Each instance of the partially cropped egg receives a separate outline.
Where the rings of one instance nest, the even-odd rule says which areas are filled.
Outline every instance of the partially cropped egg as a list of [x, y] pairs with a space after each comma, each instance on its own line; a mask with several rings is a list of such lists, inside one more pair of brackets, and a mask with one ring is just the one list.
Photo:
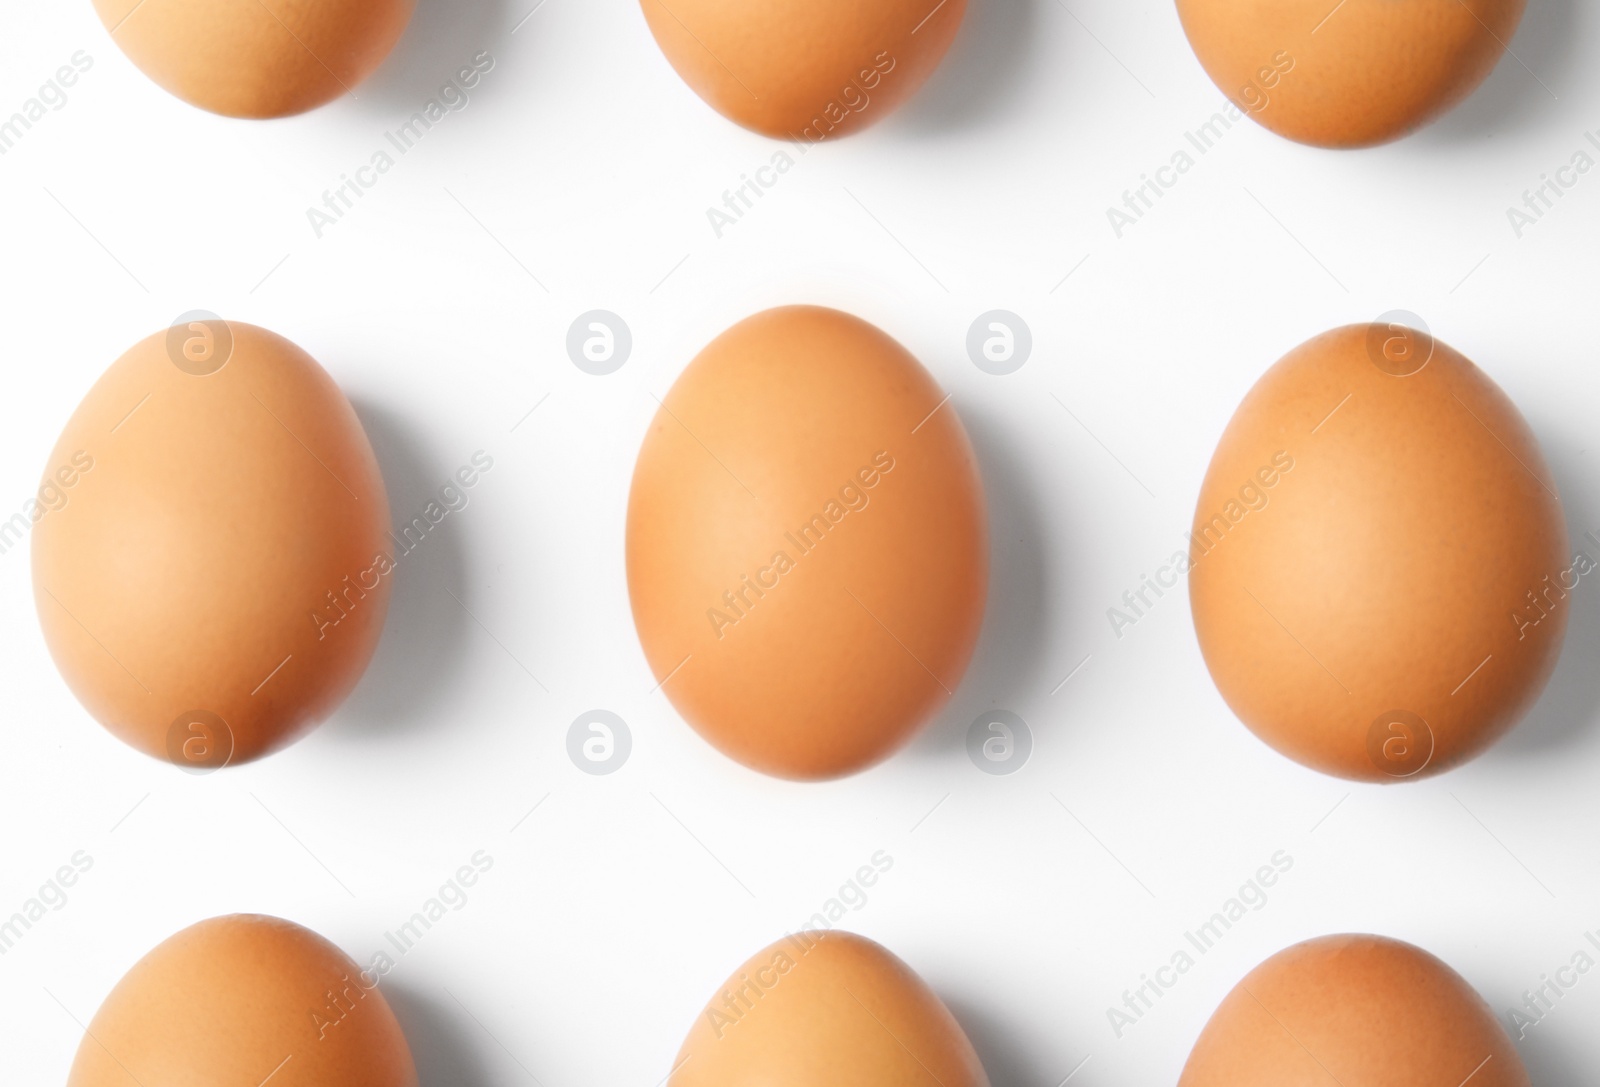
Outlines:
[[119, 47], [148, 77], [174, 95], [205, 110], [234, 117], [272, 118], [305, 112], [352, 90], [377, 68], [398, 42], [412, 15], [415, 0], [317, 0], [313, 3], [290, 0], [94, 0], [97, 13]]
[[268, 916], [234, 915], [205, 920], [168, 938], [133, 966], [106, 998], [88, 1026], [67, 1079], [67, 1087], [209, 1087], [226, 1084], [279, 1087], [417, 1087], [417, 1075], [405, 1035], [379, 988], [379, 974], [362, 970], [334, 945], [300, 925]]
[[987, 535], [982, 487], [973, 451], [950, 399], [909, 352], [876, 327], [842, 312], [814, 307], [786, 307], [751, 316], [716, 339], [684, 371], [663, 401], [638, 456], [627, 515], [627, 571], [633, 614], [648, 662], [674, 705], [713, 744], [748, 767], [791, 779], [817, 779], [849, 774], [888, 756], [952, 697], [976, 645], [987, 592]]
[[289, 340], [248, 324], [197, 315], [134, 346], [104, 373], [69, 420], [47, 465], [32, 543], [35, 599], [48, 648], [72, 692], [107, 729], [141, 751], [196, 772], [247, 761], [283, 746], [329, 715], [355, 686], [377, 647], [396, 567], [386, 495], [377, 461], [352, 407], [327, 372]]
[[1298, 347], [1270, 369], [1248, 393], [1222, 435], [1202, 486], [1191, 537], [1189, 581], [1197, 638], [1223, 698], [1246, 725], [1281, 753], [1325, 773], [1366, 781], [1392, 781], [1444, 772], [1479, 754], [1515, 724], [1537, 699], [1559, 656], [1574, 588], [1596, 566], [1590, 555], [1569, 551], [1564, 513], [1536, 438], [1513, 403], [1481, 369], [1429, 334], [1395, 323], [1341, 327]]
[[967, 1036], [941, 1000], [909, 966], [876, 942], [842, 931], [803, 930], [760, 951], [729, 977], [694, 1023], [673, 1066], [668, 1087], [880, 1087], [927, 1084], [945, 1087], [988, 1087], [989, 1080]]
[[1399, 138], [1437, 117], [1471, 93], [1492, 72], [1518, 27], [1527, 0], [1177, 0], [1178, 11], [1194, 52], [1215, 84], [1235, 105], [1233, 120], [1244, 114], [1291, 140], [1327, 147], [1361, 147]]
[[1529, 1078], [1513, 1043], [1483, 999], [1461, 976], [1433, 955], [1406, 943], [1376, 936], [1340, 935], [1310, 940], [1276, 954], [1247, 975], [1222, 1002], [1200, 1035], [1179, 1080], [1179, 1087], [1314, 1087], [1442, 1084], [1475, 1087], [1529, 1087]]
[[920, 0], [760, 0], [641, 0], [646, 20], [668, 60], [689, 86], [715, 109], [738, 124], [770, 136], [813, 142], [854, 132], [880, 120], [912, 96], [938, 67], [962, 23], [967, 0], [925, 3]]

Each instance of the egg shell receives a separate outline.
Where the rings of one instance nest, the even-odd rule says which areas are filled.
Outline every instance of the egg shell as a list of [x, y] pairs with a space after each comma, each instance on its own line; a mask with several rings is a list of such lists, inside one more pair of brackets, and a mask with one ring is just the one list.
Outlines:
[[1243, 400], [1219, 442], [1201, 490], [1191, 540], [1190, 593], [1198, 641], [1217, 686], [1238, 717], [1266, 742], [1298, 762], [1330, 774], [1366, 781], [1394, 781], [1447, 771], [1486, 749], [1534, 703], [1558, 659], [1569, 606], [1561, 582], [1575, 576], [1561, 504], [1535, 437], [1511, 401], [1480, 369], [1438, 339], [1395, 325], [1357, 325], [1330, 331], [1295, 349], [1266, 373]]
[[1178, 11], [1189, 41], [1207, 74], [1240, 111], [1278, 134], [1303, 143], [1334, 148], [1362, 147], [1396, 139], [1431, 121], [1470, 94], [1493, 70], [1520, 23], [1526, 0], [1198, 0], [1177, 0]]
[[914, 358], [890, 337], [861, 319], [821, 307], [786, 307], [751, 316], [714, 340], [679, 377], [649, 428], [635, 470], [627, 517], [627, 569], [633, 614], [649, 664], [680, 713], [715, 746], [749, 767], [791, 779], [815, 779], [849, 774], [889, 755], [948, 700], [970, 660], [982, 621], [987, 585], [987, 533], [982, 488], [974, 454], [952, 404]]
[[694, 1023], [674, 1063], [669, 1087], [904, 1087], [934, 1083], [946, 1087], [988, 1087], [988, 1078], [964, 1031], [939, 998], [909, 966], [877, 943], [851, 933], [807, 931], [780, 940], [752, 957], [725, 982]]
[[374, 976], [365, 974], [334, 945], [308, 929], [272, 916], [234, 915], [205, 920], [170, 937], [135, 964], [109, 994], [87, 1028], [68, 1077], [67, 1087], [211, 1087], [270, 1083], [272, 1087], [417, 1087], [417, 1076], [407, 1041]]
[[[89, 712], [119, 738], [146, 753], [196, 771], [251, 760], [288, 743], [332, 712], [357, 683], [379, 641], [393, 578], [379, 558], [391, 556], [388, 503], [377, 461], [353, 408], [327, 373], [311, 357], [284, 338], [245, 323], [217, 321], [161, 332], [137, 344], [106, 371], [69, 420], [45, 470], [45, 486], [65, 504], [44, 511], [32, 539], [34, 596], [48, 647], [65, 680]], [[182, 353], [218, 352], [199, 366]]]
[[96, 11], [119, 47], [151, 80], [181, 99], [214, 113], [243, 118], [273, 118], [305, 112], [347, 93], [376, 70], [401, 37], [411, 17], [415, 0], [95, 0]]
[[836, 0], [640, 0], [648, 23], [663, 53], [685, 82], [712, 107], [740, 125], [770, 136], [814, 142], [851, 133], [881, 120], [914, 94], [937, 67], [958, 34], [967, 0], [876, 0], [872, 3]]
[[1381, 1087], [1388, 1085], [1469, 1084], [1474, 1087], [1528, 1087], [1530, 1081], [1514, 1045], [1478, 992], [1444, 962], [1408, 943], [1370, 935], [1336, 935], [1310, 940], [1278, 953], [1251, 972], [1223, 1001], [1202, 1032], [1179, 1079], [1179, 1087]]

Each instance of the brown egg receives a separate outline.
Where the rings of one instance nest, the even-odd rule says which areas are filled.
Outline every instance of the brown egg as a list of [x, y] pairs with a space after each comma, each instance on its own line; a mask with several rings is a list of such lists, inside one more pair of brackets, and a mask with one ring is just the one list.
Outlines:
[[940, 999], [911, 968], [877, 943], [843, 931], [801, 931], [758, 952], [727, 980], [694, 1023], [673, 1066], [669, 1087], [881, 1087], [928, 1084], [944, 1087], [988, 1087], [989, 1081], [966, 1035]]
[[1180, 1077], [1179, 1087], [1379, 1087], [1433, 1084], [1478, 1087], [1529, 1087], [1529, 1079], [1513, 1043], [1478, 993], [1444, 962], [1409, 944], [1377, 936], [1339, 935], [1310, 940], [1278, 953], [1251, 972], [1223, 1001], [1202, 1032]]
[[120, 739], [149, 754], [198, 772], [252, 759], [288, 743], [331, 713], [353, 688], [373, 654], [381, 632], [394, 571], [387, 500], [377, 462], [355, 412], [328, 374], [290, 341], [251, 325], [197, 316], [137, 344], [101, 377], [69, 421], [47, 465], [32, 542], [35, 597], [47, 644], [64, 678], [87, 710]]
[[981, 482], [971, 446], [948, 398], [905, 348], [866, 322], [828, 308], [786, 307], [751, 316], [716, 339], [684, 370], [654, 419], [637, 461], [627, 517], [627, 566], [632, 609], [646, 656], [676, 708], [710, 742], [745, 765], [785, 778], [812, 779], [849, 774], [887, 756], [948, 700], [967, 666], [981, 625], [987, 585], [987, 539]]
[[1219, 690], [1241, 720], [1277, 750], [1316, 770], [1357, 780], [1388, 781], [1443, 772], [1475, 756], [1511, 727], [1537, 699], [1559, 655], [1572, 587], [1595, 564], [1568, 551], [1564, 515], [1534, 436], [1514, 405], [1486, 375], [1447, 345], [1397, 324], [1343, 327], [1310, 340], [1272, 367], [1246, 396], [1224, 433], [1205, 477], [1191, 537], [1190, 592], [1199, 644]]
[[411, 18], [415, 0], [317, 0], [313, 3], [284, 0], [94, 0], [97, 12], [119, 47], [146, 75], [169, 92], [194, 105], [227, 116], [250, 118], [280, 117], [308, 111], [348, 92], [374, 71], [397, 43]]
[[133, 966], [107, 997], [84, 1033], [66, 1087], [209, 1087], [227, 1084], [279, 1087], [416, 1087], [418, 1080], [406, 1038], [378, 987], [378, 975], [363, 972], [334, 945], [303, 927], [271, 916], [235, 915], [205, 920], [168, 938]]
[[875, 0], [871, 3], [836, 0], [641, 0], [646, 20], [668, 60], [690, 87], [715, 109], [738, 124], [770, 136], [814, 142], [847, 134], [877, 122], [912, 96], [931, 75], [953, 42], [964, 16], [967, 0]]
[[1195, 54], [1216, 85], [1237, 106], [1232, 121], [1246, 114], [1278, 134], [1308, 144], [1340, 148], [1369, 146], [1402, 137], [1432, 120], [1470, 94], [1492, 71], [1518, 27], [1527, 0], [1198, 0], [1177, 0], [1178, 12]]

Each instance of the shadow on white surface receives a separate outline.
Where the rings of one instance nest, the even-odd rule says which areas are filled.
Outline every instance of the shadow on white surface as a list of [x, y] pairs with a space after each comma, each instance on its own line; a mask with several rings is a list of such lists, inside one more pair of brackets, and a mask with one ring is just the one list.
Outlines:
[[1531, 0], [1515, 37], [1509, 44], [1510, 54], [1503, 57], [1493, 73], [1470, 97], [1421, 133], [1421, 141], [1429, 144], [1475, 142], [1518, 124], [1536, 122], [1540, 116], [1551, 113], [1557, 106], [1557, 96], [1574, 84], [1578, 67], [1587, 60], [1578, 27], [1581, 0]]
[[[413, 112], [434, 95], [481, 51], [487, 50], [498, 59], [508, 50], [504, 39], [526, 12], [515, 8], [515, 0], [418, 0], [413, 19], [399, 43], [375, 74], [355, 91], [358, 100], [370, 108], [386, 114], [398, 109]], [[525, 7], [531, 9], [538, 0], [527, 0]]]
[[[412, 553], [399, 557], [385, 629], [374, 659], [357, 688], [330, 724], [336, 728], [386, 732], [428, 724], [439, 725], [450, 717], [441, 710], [452, 702], [453, 677], [465, 655], [471, 621], [449, 592], [467, 581], [456, 513], [450, 514]], [[354, 405], [379, 460], [395, 524], [407, 522], [437, 497], [438, 487], [449, 478], [447, 470], [425, 464], [418, 455], [417, 424], [359, 401]]]
[[405, 1034], [417, 1069], [420, 1087], [494, 1087], [493, 1080], [479, 1055], [493, 1048], [493, 1043], [484, 1037], [481, 1029], [446, 996], [424, 996], [418, 991], [391, 981], [384, 981], [383, 991]]
[[[1541, 698], [1524, 721], [1514, 728], [1495, 749], [1509, 756], [1548, 758], [1559, 751], [1580, 744], [1600, 727], [1600, 671], [1595, 665], [1600, 659], [1600, 570], [1583, 579], [1569, 597], [1568, 624], [1560, 661]], [[1571, 553], [1582, 551], [1600, 563], [1600, 549], [1584, 533], [1600, 534], [1600, 501], [1584, 485], [1592, 476], [1592, 460], [1584, 460], [1573, 440], [1551, 436], [1545, 428], [1534, 428], [1544, 434], [1544, 448], [1566, 513]]]
[[[1023, 1055], [1029, 1047], [1029, 1040], [1006, 1024], [996, 1009], [979, 1009], [963, 1001], [955, 1001], [946, 997], [945, 1002], [976, 1050], [992, 1087], [1030, 1087], [1041, 1082], [1041, 1072], [1029, 1067]], [[1067, 1073], [1064, 1069], [1051, 1083]], [[1052, 1039], [1052, 1044], [1058, 1043], [1060, 1039]]]
[[[1048, 610], [1062, 606], [1052, 588], [1053, 572], [1047, 558], [1046, 530], [1038, 504], [1046, 499], [1016, 440], [1008, 435], [1005, 420], [987, 417], [983, 409], [968, 403], [959, 412], [976, 452], [987, 501], [990, 532], [990, 579], [988, 601], [979, 643], [956, 695], [926, 730], [926, 738], [915, 747], [935, 750], [940, 758], [964, 757], [967, 731], [974, 714], [994, 707], [1016, 709], [1008, 701], [1030, 700], [1049, 691], [1056, 681], [1049, 678], [1049, 669], [1060, 662], [1046, 660]], [[1037, 746], [1040, 723], [1030, 720]]]
[[916, 132], [988, 125], [1003, 114], [1006, 101], [1021, 93], [1027, 56], [1037, 45], [1038, 10], [1047, 0], [970, 0], [965, 19], [951, 50], [920, 92], [904, 105], [894, 122]]
[[[1558, 1035], [1552, 1034], [1546, 1036], [1539, 1033], [1539, 1026], [1531, 1028], [1528, 1038], [1516, 1043], [1531, 1082], [1539, 1087], [1581, 1087], [1594, 1082], [1595, 1070], [1587, 1066], [1581, 1056], [1566, 1046]], [[1574, 1007], [1572, 1011], [1582, 1015], [1582, 1007]]]

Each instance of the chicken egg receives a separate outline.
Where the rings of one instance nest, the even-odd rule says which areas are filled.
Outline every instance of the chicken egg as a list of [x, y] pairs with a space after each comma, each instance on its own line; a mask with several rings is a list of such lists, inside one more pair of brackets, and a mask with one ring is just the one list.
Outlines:
[[910, 967], [877, 943], [845, 931], [802, 931], [777, 942], [752, 957], [727, 980], [694, 1023], [674, 1064], [668, 1087], [880, 1087], [928, 1083], [951, 1087], [988, 1087], [989, 1080], [967, 1036], [941, 1000]]
[[400, 39], [411, 17], [415, 0], [227, 0], [94, 0], [97, 13], [119, 47], [151, 80], [188, 103], [219, 114], [244, 118], [273, 118], [305, 112], [350, 91], [378, 67]]
[[987, 591], [987, 533], [981, 480], [969, 440], [948, 397], [905, 349], [876, 327], [836, 310], [794, 305], [749, 317], [716, 339], [686, 368], [663, 401], [638, 455], [627, 515], [627, 572], [633, 614], [647, 660], [678, 711], [715, 746], [745, 765], [788, 779], [819, 779], [849, 774], [888, 756], [951, 697], [971, 657], [981, 624]]
[[67, 1087], [211, 1087], [226, 1084], [305, 1087], [417, 1087], [418, 1080], [408, 1043], [373, 974], [362, 971], [338, 948], [310, 930], [275, 917], [234, 915], [205, 920], [168, 938], [133, 966], [106, 998], [88, 1026], [68, 1076]]
[[1529, 1087], [1529, 1078], [1513, 1043], [1480, 995], [1448, 965], [1421, 949], [1396, 940], [1366, 935], [1339, 935], [1310, 940], [1274, 955], [1244, 978], [1223, 1001], [1201, 1033], [1179, 1079], [1179, 1087], [1304, 1087], [1444, 1084], [1477, 1087]]
[[1222, 435], [1201, 489], [1188, 558], [1191, 600], [1200, 649], [1223, 697], [1242, 721], [1275, 749], [1320, 772], [1365, 781], [1395, 781], [1444, 772], [1479, 754], [1516, 723], [1537, 699], [1559, 656], [1573, 588], [1595, 563], [1569, 551], [1564, 514], [1535, 436], [1506, 394], [1466, 358], [1421, 330], [1387, 322], [1338, 328], [1299, 346], [1270, 369], [1247, 394]]
[[48, 648], [68, 685], [89, 712], [117, 737], [146, 753], [197, 773], [252, 759], [285, 745], [331, 713], [357, 683], [379, 642], [395, 568], [387, 499], [376, 459], [354, 410], [326, 371], [289, 340], [247, 324], [196, 314], [134, 346], [105, 372], [67, 423], [46, 468], [32, 541], [34, 596]]
[[1233, 121], [1245, 114], [1278, 134], [1303, 143], [1335, 148], [1362, 147], [1396, 139], [1431, 121], [1470, 94], [1493, 70], [1521, 21], [1525, 0], [1177, 0], [1178, 12], [1191, 45], [1210, 78], [1234, 104]]
[[879, 121], [913, 95], [932, 74], [952, 44], [964, 16], [967, 0], [877, 0], [870, 4], [838, 0], [640, 0], [650, 29], [672, 66], [698, 95], [723, 115], [745, 127], [770, 136], [813, 142], [853, 132]]

